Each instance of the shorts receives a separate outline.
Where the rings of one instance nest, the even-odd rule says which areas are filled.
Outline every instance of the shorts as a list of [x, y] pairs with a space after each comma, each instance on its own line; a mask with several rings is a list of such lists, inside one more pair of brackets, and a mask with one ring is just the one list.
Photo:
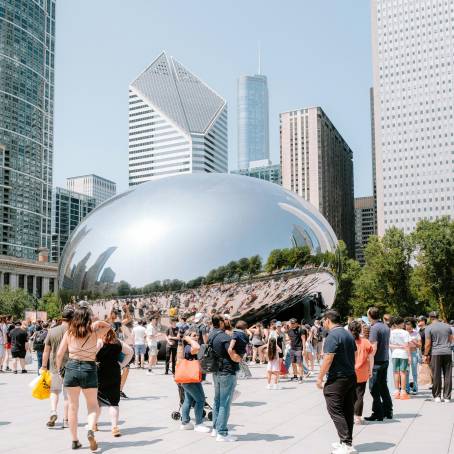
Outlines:
[[144, 344], [139, 344], [141, 345], [134, 345], [134, 349], [135, 353], [136, 356], [143, 355], [145, 355], [146, 347]]
[[52, 393], [59, 394], [63, 391], [63, 392], [65, 398], [67, 394], [65, 389], [63, 386], [63, 380], [61, 376], [60, 378], [60, 375], [56, 373], [52, 373], [51, 386], [50, 392]]
[[406, 372], [408, 367], [408, 359], [397, 358], [393, 358], [392, 360], [393, 366], [393, 370], [395, 373], [400, 372]]
[[302, 365], [302, 350], [296, 350], [290, 349], [290, 362], [293, 363], [297, 363], [298, 365]]
[[82, 361], [71, 359], [69, 359], [65, 367], [65, 374], [63, 384], [64, 387], [81, 387], [82, 389], [93, 388], [98, 388], [98, 376], [96, 363], [93, 361]]
[[26, 351], [25, 350], [23, 351], [13, 351], [11, 352], [12, 358], [17, 358], [24, 359], [26, 355]]
[[158, 347], [157, 343], [151, 343], [153, 344], [148, 344], [149, 351], [149, 355], [152, 356], [157, 356], [158, 354]]
[[306, 342], [306, 352], [308, 353], [315, 354], [315, 351], [313, 346], [311, 342]]
[[277, 358], [278, 359], [274, 359], [268, 362], [267, 367], [267, 372], [276, 373], [280, 372], [280, 360]]

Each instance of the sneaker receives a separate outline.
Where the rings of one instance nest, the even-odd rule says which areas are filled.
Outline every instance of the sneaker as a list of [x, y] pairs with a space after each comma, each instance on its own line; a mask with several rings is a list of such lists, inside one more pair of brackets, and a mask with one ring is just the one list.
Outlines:
[[194, 426], [193, 424], [189, 422], [190, 423], [182, 424], [180, 426], [180, 430], [194, 430]]
[[213, 437], [217, 437], [217, 433], [216, 429], [213, 428], [211, 431], [210, 436]]
[[[367, 417], [364, 418], [365, 421], [383, 421], [384, 417], [380, 417], [376, 415], [372, 414], [371, 416]], [[393, 419], [387, 416], [385, 416], [389, 419]]]
[[195, 432], [206, 433], [210, 433], [211, 431], [211, 429], [209, 427], [202, 424], [197, 424], [194, 426], [194, 430]]
[[27, 374], [29, 372], [25, 369], [24, 369], [20, 372], [23, 374]]
[[62, 429], [69, 428], [69, 421], [67, 419], [63, 419], [62, 428]]
[[293, 381], [298, 379], [299, 378], [295, 375], [289, 379], [291, 380], [289, 381]]
[[443, 398], [443, 402], [446, 403], [450, 403], [451, 399], [449, 398]]
[[300, 377], [298, 379], [298, 384], [302, 384], [303, 383], [303, 379], [304, 378]]
[[98, 445], [94, 435], [94, 433], [92, 430], [88, 430], [87, 434], [87, 438], [89, 443], [90, 450], [93, 452], [96, 452], [98, 448]]
[[332, 453], [333, 454], [357, 454], [357, 450], [352, 446], [342, 443], [340, 444], [336, 444], [339, 446], [333, 450]]
[[115, 437], [120, 437], [121, 435], [121, 434], [120, 430], [118, 426], [114, 426], [116, 427], [113, 427], [111, 431], [114, 438]]
[[120, 391], [120, 397], [124, 399], [128, 399], [128, 396], [122, 391]]
[[233, 442], [237, 441], [237, 437], [236, 437], [232, 435], [227, 435], [225, 436], [218, 434], [216, 438], [216, 441], [219, 442]]
[[14, 369], [13, 374], [17, 374], [17, 370], [15, 370]]
[[267, 389], [270, 390], [272, 389], [272, 385], [271, 384], [267, 384]]
[[51, 428], [54, 427], [56, 422], [58, 418], [56, 413], [52, 413], [50, 416], [49, 421], [46, 423], [47, 427]]
[[442, 401], [440, 397], [436, 397], [435, 399], [434, 397], [434, 402], [439, 403], [443, 402]]
[[272, 387], [273, 390], [280, 390], [283, 388], [278, 384], [273, 384]]

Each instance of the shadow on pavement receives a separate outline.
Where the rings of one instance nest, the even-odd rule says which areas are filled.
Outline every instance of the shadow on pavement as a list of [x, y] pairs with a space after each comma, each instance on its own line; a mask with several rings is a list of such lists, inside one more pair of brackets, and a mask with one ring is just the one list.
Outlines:
[[155, 431], [157, 430], [166, 429], [166, 427], [129, 427], [131, 428], [127, 428], [121, 429], [122, 435], [132, 435], [140, 433]]
[[422, 415], [418, 413], [400, 413], [398, 414], [394, 414], [394, 418], [397, 419], [407, 419], [419, 417]]
[[354, 445], [354, 446], [358, 451], [359, 452], [382, 452], [396, 446], [394, 443], [382, 442], [373, 442], [371, 443], [363, 443], [358, 445]]
[[0, 426], [2, 426], [7, 425], [12, 423], [9, 421], [0, 421]]
[[233, 403], [232, 402], [232, 406], [241, 406], [252, 407], [256, 407], [264, 405], [266, 405], [266, 402], [256, 401], [243, 401], [245, 402]]
[[129, 398], [122, 401], [123, 402], [139, 400], [156, 400], [160, 399], [164, 397], [169, 397], [167, 396], [144, 396], [140, 397], [127, 397]]
[[106, 452], [111, 449], [129, 448], [136, 447], [147, 446], [152, 445], [158, 443], [162, 441], [162, 439], [154, 439], [156, 440], [146, 441], [138, 441], [132, 442], [134, 441], [128, 442], [127, 441], [121, 442], [105, 443], [101, 442], [99, 443], [100, 451], [102, 452]]
[[273, 442], [296, 438], [293, 436], [282, 436], [275, 434], [250, 433], [246, 433], [248, 434], [238, 436], [238, 441], [262, 441]]

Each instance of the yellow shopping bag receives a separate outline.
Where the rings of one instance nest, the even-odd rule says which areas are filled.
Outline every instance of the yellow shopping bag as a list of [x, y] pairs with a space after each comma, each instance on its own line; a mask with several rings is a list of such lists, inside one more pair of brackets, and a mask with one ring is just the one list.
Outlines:
[[34, 387], [32, 391], [32, 397], [41, 400], [46, 399], [50, 397], [51, 379], [51, 373], [48, 371], [44, 371], [41, 375], [38, 381]]

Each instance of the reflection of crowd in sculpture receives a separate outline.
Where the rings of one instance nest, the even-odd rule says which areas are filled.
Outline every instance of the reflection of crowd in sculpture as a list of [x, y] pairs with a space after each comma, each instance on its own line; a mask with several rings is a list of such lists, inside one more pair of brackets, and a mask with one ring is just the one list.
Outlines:
[[[199, 312], [207, 314], [214, 312], [228, 314], [232, 317], [240, 317], [249, 311], [265, 305], [269, 306], [279, 303], [296, 294], [303, 294], [310, 293], [311, 281], [304, 280], [301, 276], [290, 276], [277, 279], [267, 279], [238, 283], [230, 283], [207, 285], [194, 289], [190, 289], [180, 292], [167, 292], [157, 293], [147, 296], [110, 300], [99, 300], [95, 303], [94, 311], [102, 319], [115, 307], [119, 308], [126, 301], [130, 302], [130, 309], [136, 318], [141, 318], [158, 313], [162, 315], [172, 313], [184, 312], [189, 315]], [[314, 282], [318, 278], [314, 277]]]

